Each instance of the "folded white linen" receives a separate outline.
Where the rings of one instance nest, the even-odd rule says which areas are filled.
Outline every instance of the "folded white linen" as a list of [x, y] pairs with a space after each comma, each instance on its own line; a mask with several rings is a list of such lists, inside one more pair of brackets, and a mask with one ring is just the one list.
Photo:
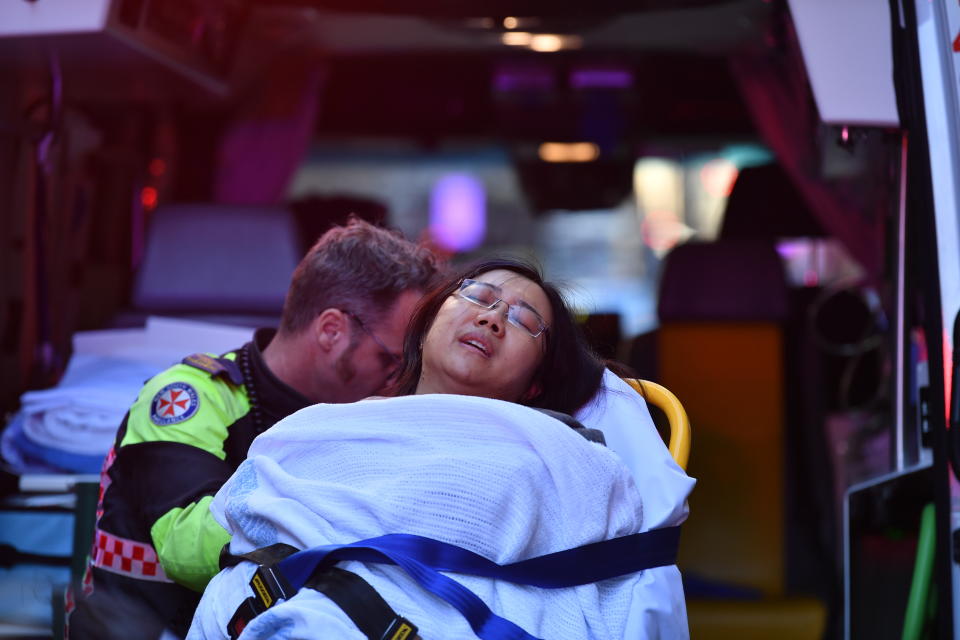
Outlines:
[[[256, 439], [246, 460], [215, 497], [210, 511], [232, 534], [231, 552], [240, 553], [281, 541], [302, 548], [324, 544], [346, 543], [387, 533], [411, 533], [458, 545], [502, 564], [640, 531], [643, 523], [642, 501], [630, 473], [609, 449], [587, 441], [563, 424], [532, 409], [495, 400], [451, 395], [426, 395], [367, 401], [349, 405], [315, 405], [291, 415]], [[641, 573], [567, 589], [541, 589], [455, 573], [453, 577], [479, 596], [492, 610], [540, 638], [623, 638]], [[476, 638], [458, 611], [421, 588], [398, 567], [351, 562], [342, 565], [370, 582], [395, 609], [419, 626], [422, 638]], [[240, 638], [363, 638], [341, 611], [318, 592], [307, 589], [256, 618]], [[253, 566], [245, 562], [216, 576], [205, 592], [188, 638], [223, 638], [230, 615], [248, 594]]]
[[[680, 525], [688, 515], [687, 499], [696, 482], [674, 461], [655, 428], [646, 404], [640, 395], [608, 369], [604, 375], [601, 391], [575, 417], [586, 426], [603, 431], [608, 448], [617, 453], [630, 470], [643, 498], [644, 512], [643, 530]], [[681, 640], [689, 637], [684, 595], [679, 569], [675, 566], [654, 568], [645, 571], [636, 587], [635, 601], [636, 609], [632, 611], [628, 622], [627, 637], [633, 638]]]
[[104, 455], [112, 444], [118, 427], [128, 407], [134, 400], [142, 383], [157, 372], [156, 366], [121, 359], [83, 354], [75, 354], [60, 385], [54, 388], [24, 393], [21, 399], [25, 434], [36, 444], [72, 453]]
[[[190, 353], [201, 351], [220, 353], [239, 346], [251, 338], [252, 329], [192, 321], [150, 317], [144, 329], [116, 329], [76, 333], [73, 339], [74, 352], [58, 385], [49, 389], [25, 392], [22, 396], [17, 431], [6, 429], [0, 439], [4, 457], [14, 472], [27, 472], [32, 470], [22, 459], [25, 455], [53, 465], [50, 471], [97, 472], [102, 458], [113, 444], [120, 422], [145, 381]], [[28, 443], [24, 446], [14, 435], [22, 436]]]

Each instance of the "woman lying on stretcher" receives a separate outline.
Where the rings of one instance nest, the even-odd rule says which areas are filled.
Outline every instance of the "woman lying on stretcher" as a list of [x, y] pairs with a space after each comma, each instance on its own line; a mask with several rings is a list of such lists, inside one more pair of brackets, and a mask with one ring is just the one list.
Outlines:
[[[248, 458], [216, 496], [211, 508], [219, 522], [232, 533], [231, 554], [239, 555], [282, 542], [299, 549], [354, 542], [388, 534], [411, 534], [455, 545], [502, 565], [634, 533], [641, 529], [642, 502], [628, 471], [609, 450], [582, 437], [567, 425], [531, 407], [571, 414], [596, 393], [604, 370], [585, 345], [560, 294], [533, 269], [513, 261], [493, 261], [474, 267], [427, 297], [410, 323], [404, 349], [405, 362], [395, 385], [397, 397], [345, 405], [315, 405], [286, 418], [254, 441]], [[540, 639], [623, 638], [637, 574], [564, 588], [540, 588], [488, 577], [446, 573], [477, 596], [496, 615]], [[187, 638], [224, 638], [232, 633], [243, 638], [337, 638], [362, 640], [368, 636], [336, 602], [314, 588], [304, 588], [259, 615], [236, 618], [240, 606], [250, 595], [256, 564], [245, 560], [215, 576], [204, 594]], [[348, 560], [336, 565], [368, 582], [391, 609], [418, 628], [422, 639], [478, 637], [465, 615], [398, 565]], [[484, 630], [480, 637], [506, 637], [496, 623]], [[395, 628], [388, 637], [415, 637]]]

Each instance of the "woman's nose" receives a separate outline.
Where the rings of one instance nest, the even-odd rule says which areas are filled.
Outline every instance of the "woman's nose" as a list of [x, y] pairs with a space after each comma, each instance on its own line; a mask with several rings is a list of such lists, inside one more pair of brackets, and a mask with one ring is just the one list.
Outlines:
[[482, 311], [476, 316], [476, 321], [479, 326], [488, 326], [494, 335], [502, 335], [505, 328], [505, 322], [506, 304], [498, 303], [493, 307]]

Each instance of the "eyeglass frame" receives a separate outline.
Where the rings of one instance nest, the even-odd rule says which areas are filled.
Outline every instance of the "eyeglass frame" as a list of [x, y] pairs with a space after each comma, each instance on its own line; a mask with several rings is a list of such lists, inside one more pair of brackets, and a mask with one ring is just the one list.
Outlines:
[[[507, 308], [506, 316], [507, 322], [513, 326], [522, 330], [533, 339], [537, 338], [541, 335], [549, 331], [550, 328], [539, 313], [529, 304], [522, 300], [512, 305], [502, 298], [497, 298], [491, 305], [486, 305], [474, 299], [465, 296], [461, 293], [465, 287], [475, 284], [481, 285], [497, 291], [497, 295], [502, 295], [502, 290], [499, 286], [481, 281], [468, 278], [463, 278], [457, 288], [455, 294], [459, 298], [485, 309], [494, 309], [499, 303], [503, 302]], [[528, 329], [518, 322], [514, 320], [511, 314], [511, 309], [515, 306], [520, 306], [532, 312], [539, 322], [540, 331], [535, 334], [531, 333]]]
[[367, 325], [357, 313], [346, 309], [340, 309], [343, 313], [355, 321], [362, 331], [372, 339], [378, 346], [383, 353], [387, 355], [394, 366], [392, 371], [388, 377], [388, 380], [396, 375], [402, 366], [403, 361], [402, 357], [394, 353]]

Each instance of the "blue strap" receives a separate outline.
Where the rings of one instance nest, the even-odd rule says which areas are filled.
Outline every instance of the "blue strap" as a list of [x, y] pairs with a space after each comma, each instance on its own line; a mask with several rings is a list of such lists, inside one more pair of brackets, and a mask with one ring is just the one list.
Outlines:
[[407, 534], [391, 534], [343, 545], [325, 545], [296, 553], [283, 560], [276, 566], [294, 590], [299, 590], [317, 569], [344, 560], [396, 564], [405, 570], [421, 586], [449, 603], [465, 617], [476, 635], [484, 640], [537, 640], [518, 626], [496, 615], [472, 592], [438, 571], [447, 571], [500, 579], [516, 583], [549, 588], [569, 587], [629, 574], [640, 570], [674, 563], [679, 539], [679, 527], [670, 527], [595, 543], [502, 566], [460, 547], [424, 537]]
[[388, 562], [400, 566], [423, 588], [443, 599], [462, 614], [476, 635], [483, 640], [539, 640], [515, 624], [493, 613], [482, 600], [467, 588], [416, 559], [395, 551], [360, 542], [342, 546], [332, 545], [310, 549], [294, 555], [281, 562], [280, 570], [287, 576], [286, 568], [283, 564], [302, 554], [310, 554], [301, 560], [300, 568], [309, 564], [354, 559], [361, 555], [369, 562]]
[[[383, 556], [375, 553], [364, 554], [360, 549], [372, 546], [413, 558], [436, 570], [474, 575], [545, 588], [562, 588], [586, 584], [624, 575], [652, 567], [674, 564], [679, 542], [680, 527], [669, 527], [590, 544], [505, 565], [499, 565], [479, 555], [457, 546], [429, 538], [408, 534], [390, 534], [336, 547], [355, 549], [347, 559], [383, 563]], [[281, 563], [285, 574], [293, 576], [299, 567], [304, 567], [304, 582], [320, 562], [308, 560], [308, 550], [290, 556]], [[317, 548], [328, 550], [331, 546]]]

